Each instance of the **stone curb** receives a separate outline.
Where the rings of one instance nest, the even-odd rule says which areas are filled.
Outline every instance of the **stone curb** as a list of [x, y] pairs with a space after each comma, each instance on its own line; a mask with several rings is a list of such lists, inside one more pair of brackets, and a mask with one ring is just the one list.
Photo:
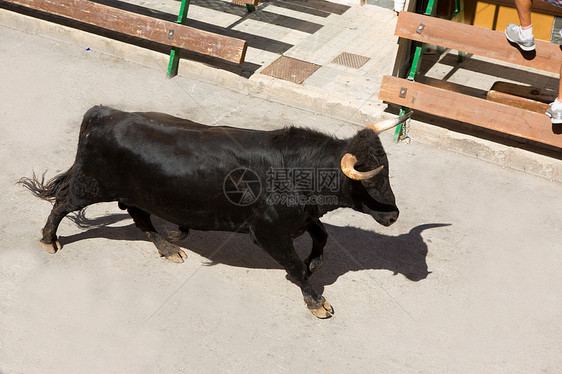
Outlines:
[[[372, 123], [389, 116], [383, 113], [387, 106], [375, 97], [363, 102], [340, 97], [333, 92], [327, 93], [317, 88], [295, 84], [257, 73], [248, 79], [234, 73], [198, 62], [185, 59], [180, 59], [178, 74], [182, 76], [191, 77], [235, 91], [274, 102], [310, 111], [351, 123], [359, 127]], [[412, 120], [410, 135], [414, 140], [425, 144], [497, 164], [503, 167], [518, 170], [562, 184], [562, 160], [542, 155], [467, 135], [454, 132], [447, 129]], [[105, 54], [152, 68], [161, 70], [164, 78], [169, 56], [162, 53], [31, 17], [0, 8], [0, 25], [61, 42], [79, 45], [85, 49], [89, 48], [95, 53]]]

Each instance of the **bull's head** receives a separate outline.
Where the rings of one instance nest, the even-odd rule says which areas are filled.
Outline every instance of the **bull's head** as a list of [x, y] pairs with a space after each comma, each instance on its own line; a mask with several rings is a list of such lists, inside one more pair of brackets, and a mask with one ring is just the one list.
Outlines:
[[394, 127], [410, 118], [412, 111], [400, 117], [376, 123], [366, 127], [350, 140], [348, 152], [341, 159], [341, 170], [351, 181], [351, 193], [355, 209], [369, 214], [379, 223], [385, 226], [393, 224], [398, 219], [399, 211], [395, 203], [395, 198], [389, 182], [388, 161], [384, 150], [377, 134]]

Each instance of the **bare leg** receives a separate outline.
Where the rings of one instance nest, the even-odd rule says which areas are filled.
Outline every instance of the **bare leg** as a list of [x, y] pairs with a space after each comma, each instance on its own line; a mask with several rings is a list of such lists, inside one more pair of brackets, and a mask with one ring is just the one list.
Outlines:
[[527, 27], [527, 26], [531, 25], [531, 12], [532, 0], [515, 0], [515, 3], [520, 21], [520, 25], [523, 27]]
[[562, 63], [560, 67], [559, 85], [558, 97], [557, 98], [559, 102], [562, 102]]

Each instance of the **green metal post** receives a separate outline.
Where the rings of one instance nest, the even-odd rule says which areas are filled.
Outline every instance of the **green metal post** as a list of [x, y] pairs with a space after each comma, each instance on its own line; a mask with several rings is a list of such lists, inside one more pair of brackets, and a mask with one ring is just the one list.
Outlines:
[[[168, 68], [167, 77], [171, 78], [178, 74], [177, 73], [178, 66], [179, 60], [179, 56], [180, 50], [176, 47], [172, 47], [170, 57]], [[178, 17], [177, 23], [181, 24], [185, 24], [187, 18], [187, 14], [190, 2], [190, 0], [182, 0]]]
[[[464, 20], [464, 1], [462, 0], [455, 0], [455, 11], [451, 19], [461, 22], [465, 21]], [[462, 51], [458, 51], [458, 56], [457, 60], [459, 63], [463, 62], [466, 53]]]
[[428, 4], [424, 13], [425, 15], [434, 16], [437, 8], [436, 4], [437, 0], [429, 0]]
[[[421, 62], [421, 58], [426, 47], [423, 43], [419, 42], [415, 42], [416, 47], [413, 58], [409, 74], [407, 78], [409, 80], [415, 81], [418, 73]], [[435, 14], [437, 0], [429, 0], [428, 4], [424, 13], [425, 15], [432, 16]], [[403, 125], [399, 124], [396, 128], [393, 140], [397, 142], [404, 136]], [[401, 107], [399, 115], [403, 115], [407, 112], [409, 108], [405, 107]]]

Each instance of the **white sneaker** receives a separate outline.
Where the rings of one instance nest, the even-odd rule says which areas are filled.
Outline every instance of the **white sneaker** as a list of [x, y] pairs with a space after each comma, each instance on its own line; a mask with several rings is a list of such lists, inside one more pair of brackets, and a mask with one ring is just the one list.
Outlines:
[[554, 102], [552, 103], [551, 103], [549, 108], [547, 109], [546, 114], [547, 115], [551, 118], [551, 122], [554, 124], [562, 124], [562, 109], [553, 109]]
[[521, 26], [511, 23], [507, 25], [505, 32], [506, 37], [510, 42], [515, 43], [524, 51], [531, 51], [535, 50], [535, 41], [533, 36], [529, 39], [523, 39], [521, 35]]

